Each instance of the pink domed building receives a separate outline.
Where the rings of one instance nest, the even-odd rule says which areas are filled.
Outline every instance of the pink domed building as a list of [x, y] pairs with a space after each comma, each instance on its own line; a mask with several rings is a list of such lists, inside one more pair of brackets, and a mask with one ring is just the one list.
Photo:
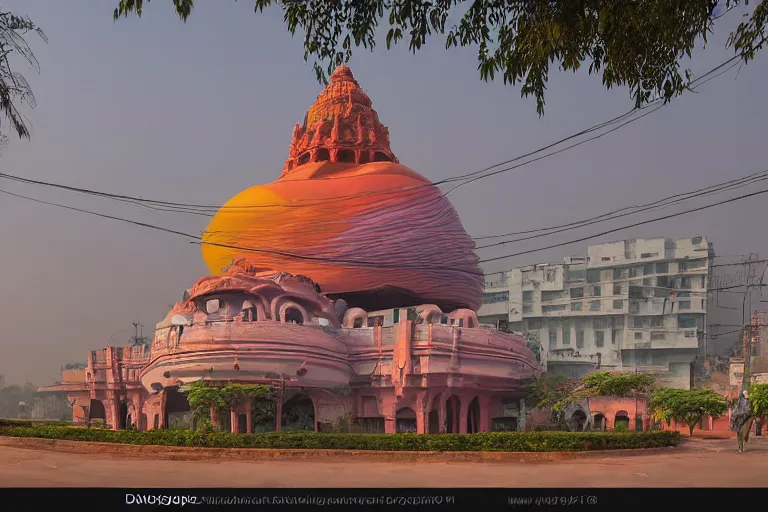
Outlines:
[[182, 386], [196, 382], [267, 384], [277, 395], [274, 418], [263, 424], [247, 403], [223, 417], [214, 415], [210, 420], [219, 428], [243, 433], [287, 429], [323, 430], [345, 418], [365, 432], [469, 433], [523, 428], [525, 419], [524, 384], [539, 368], [523, 337], [479, 324], [475, 309], [482, 300], [482, 279], [472, 241], [446, 197], [423, 177], [399, 163], [389, 145], [389, 133], [349, 70], [342, 65], [306, 116], [304, 124], [295, 126], [289, 157], [277, 182], [243, 191], [222, 207], [204, 236], [203, 255], [213, 274], [199, 279], [156, 327], [151, 346], [108, 348], [90, 353], [86, 368], [65, 371], [59, 384], [41, 390], [68, 394], [76, 422], [102, 420], [112, 428], [164, 429], [195, 426]]

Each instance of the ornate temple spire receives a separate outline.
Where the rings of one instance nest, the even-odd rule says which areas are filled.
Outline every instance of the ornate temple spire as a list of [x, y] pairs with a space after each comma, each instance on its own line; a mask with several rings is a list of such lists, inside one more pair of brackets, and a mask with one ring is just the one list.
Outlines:
[[399, 162], [390, 147], [388, 127], [381, 124], [369, 98], [360, 87], [349, 67], [341, 65], [332, 73], [328, 86], [318, 95], [316, 102], [308, 109], [303, 126], [297, 124], [294, 128], [289, 154], [281, 176], [288, 174], [297, 168], [308, 163], [328, 161], [341, 163], [362, 164], [375, 161]]

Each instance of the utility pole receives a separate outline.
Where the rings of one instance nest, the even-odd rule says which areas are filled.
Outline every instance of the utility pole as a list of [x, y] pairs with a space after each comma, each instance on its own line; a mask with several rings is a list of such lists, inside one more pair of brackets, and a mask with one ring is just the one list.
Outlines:
[[736, 431], [739, 453], [743, 452], [745, 447], [753, 421], [751, 414], [751, 405], [749, 400], [748, 393], [751, 381], [750, 375], [751, 371], [751, 354], [752, 338], [755, 327], [751, 323], [744, 326], [742, 334], [742, 353], [744, 362], [742, 380], [735, 408], [731, 418], [732, 429]]

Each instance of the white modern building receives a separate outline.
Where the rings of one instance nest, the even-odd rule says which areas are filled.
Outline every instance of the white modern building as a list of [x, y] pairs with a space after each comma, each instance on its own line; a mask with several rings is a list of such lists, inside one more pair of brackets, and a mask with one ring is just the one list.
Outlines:
[[596, 369], [657, 374], [665, 385], [686, 389], [692, 384], [694, 362], [703, 343], [706, 325], [707, 295], [712, 249], [706, 237], [697, 236], [683, 239], [638, 239], [590, 246], [585, 257], [567, 257], [562, 264], [540, 264], [522, 267], [487, 276], [484, 303], [478, 312], [480, 323], [494, 323], [500, 327], [525, 333], [530, 339], [540, 344], [541, 360], [548, 372], [577, 377]]

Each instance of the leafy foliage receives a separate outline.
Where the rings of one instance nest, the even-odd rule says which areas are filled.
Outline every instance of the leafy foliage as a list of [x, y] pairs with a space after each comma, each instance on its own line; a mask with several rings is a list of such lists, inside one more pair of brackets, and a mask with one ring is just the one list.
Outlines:
[[78, 428], [41, 426], [37, 427], [0, 427], [0, 435], [7, 436], [143, 445], [230, 448], [299, 449], [366, 450], [452, 452], [457, 451], [529, 452], [578, 451], [651, 448], [677, 445], [680, 433], [668, 431], [612, 433], [606, 432], [529, 432], [461, 434], [325, 434], [312, 432], [253, 434], [214, 433], [184, 430], [155, 430], [146, 432], [98, 430]]
[[648, 404], [649, 409], [653, 412], [654, 416], [664, 421], [668, 424], [673, 420], [686, 423], [692, 436], [695, 427], [704, 416], [718, 417], [724, 414], [728, 409], [728, 401], [721, 395], [710, 389], [699, 389], [685, 390], [662, 387], [654, 391]]
[[558, 375], [545, 373], [534, 378], [528, 386], [528, 391], [529, 395], [533, 400], [536, 408], [544, 409], [548, 409], [553, 407], [567, 398], [573, 391], [579, 382], [562, 375]]
[[609, 372], [603, 372], [587, 375], [582, 380], [583, 387], [580, 393], [585, 396], [600, 396], [633, 397], [649, 393], [653, 389], [655, 380], [653, 376], [644, 374], [634, 374], [630, 373], [620, 374], [612, 374]]
[[749, 397], [752, 414], [756, 418], [762, 418], [768, 421], [768, 384], [752, 384], [749, 393]]
[[5, 427], [26, 427], [49, 426], [67, 426], [72, 425], [72, 422], [67, 421], [45, 420], [19, 419], [8, 419], [0, 418], [0, 428]]
[[[511, 0], [503, 1], [477, 0], [317, 0], [312, 2], [289, 0], [255, 0], [255, 13], [276, 5], [283, 11], [288, 30], [293, 36], [298, 32], [304, 35], [305, 60], [315, 59], [314, 67], [318, 80], [325, 82], [333, 67], [349, 60], [354, 48], [362, 47], [373, 51], [385, 29], [387, 49], [405, 39], [414, 54], [434, 35], [444, 35], [446, 49], [470, 46], [477, 47], [480, 77], [488, 82], [500, 75], [505, 83], [522, 84], [521, 95], [535, 97], [539, 115], [543, 114], [545, 93], [551, 66], [556, 63], [562, 71], [576, 71], [586, 64], [590, 74], [601, 74], [604, 87], [628, 86], [637, 107], [658, 98], [668, 101], [686, 90], [690, 81], [690, 70], [681, 71], [681, 61], [692, 54], [698, 42], [706, 43], [717, 19], [732, 8], [749, 4], [748, 0], [578, 0]], [[746, 63], [763, 47], [768, 19], [768, 0], [762, 0], [730, 36], [727, 43]], [[115, 19], [134, 13], [141, 17], [145, 0], [121, 0], [114, 12]], [[185, 22], [194, 8], [193, 0], [172, 0], [177, 13]], [[457, 24], [449, 25], [448, 18], [463, 12]]]
[[252, 401], [253, 416], [258, 424], [271, 414], [274, 418], [274, 394], [269, 386], [261, 385], [231, 384], [224, 386], [204, 381], [197, 381], [180, 388], [186, 395], [190, 408], [200, 422], [201, 428], [207, 429], [211, 409], [215, 410], [217, 414], [238, 408], [248, 400]]
[[[21, 57], [39, 73], [39, 64], [24, 37], [28, 32], [35, 32], [47, 43], [46, 35], [28, 18], [7, 12], [0, 12], [0, 112], [20, 138], [30, 138], [30, 130], [24, 115], [18, 110], [19, 103], [25, 103], [31, 108], [36, 107], [36, 101], [29, 84], [22, 74], [12, 70], [10, 59], [15, 56]], [[4, 145], [7, 141], [7, 137], [3, 132], [5, 127], [0, 123], [0, 145]]]

